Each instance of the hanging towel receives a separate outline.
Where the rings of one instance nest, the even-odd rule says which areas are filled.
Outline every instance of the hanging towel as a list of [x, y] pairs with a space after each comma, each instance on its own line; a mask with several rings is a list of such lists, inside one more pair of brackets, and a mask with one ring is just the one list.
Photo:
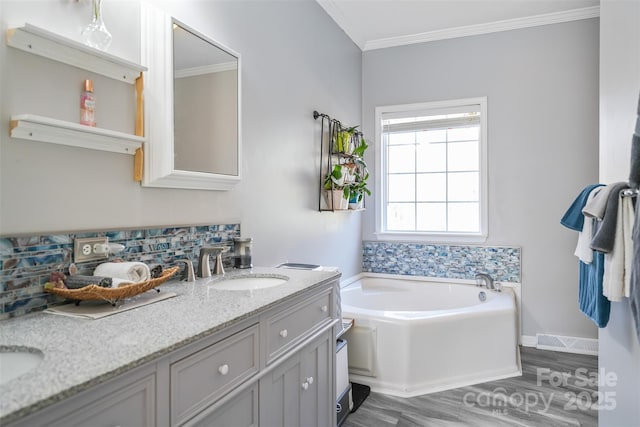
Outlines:
[[640, 197], [637, 196], [635, 212], [635, 220], [633, 230], [633, 261], [630, 288], [630, 303], [633, 320], [635, 324], [638, 341], [640, 342]]
[[[579, 279], [578, 300], [579, 310], [592, 320], [597, 326], [601, 328], [606, 326], [608, 322], [610, 313], [610, 301], [602, 295], [602, 281], [604, 269], [604, 255], [596, 251], [593, 255], [593, 260], [590, 265], [579, 260]], [[589, 185], [582, 191], [571, 205], [563, 217], [561, 223], [568, 228], [578, 231], [582, 231], [585, 219], [582, 214], [582, 210], [589, 197], [589, 193], [600, 185]], [[582, 215], [575, 215], [576, 209]], [[596, 221], [590, 218], [589, 221]], [[578, 217], [582, 217], [582, 222]]]
[[116, 278], [135, 283], [149, 280], [151, 278], [151, 274], [149, 268], [145, 263], [139, 262], [122, 262], [118, 263], [112, 262], [104, 263], [97, 266], [93, 274], [96, 276], [100, 276]]
[[609, 195], [613, 187], [610, 185], [603, 187], [599, 192], [593, 199], [588, 201], [582, 210], [585, 217], [595, 218], [601, 220], [603, 219]]
[[584, 188], [576, 198], [563, 216], [560, 222], [563, 225], [568, 228], [578, 232], [582, 231], [584, 221], [584, 217], [582, 210], [592, 190], [603, 185], [601, 184], [592, 184]]
[[580, 311], [593, 321], [599, 328], [604, 328], [608, 323], [610, 312], [610, 302], [603, 294], [604, 253], [594, 252], [592, 264], [586, 264], [580, 261], [579, 264], [579, 292], [578, 301]]
[[623, 297], [629, 297], [629, 287], [631, 275], [633, 251], [632, 242], [632, 233], [634, 213], [631, 198], [619, 196], [616, 226], [614, 240], [614, 245], [611, 252], [604, 254], [603, 295], [607, 297], [610, 301], [621, 301]]
[[[631, 313], [635, 324], [638, 341], [640, 342], [640, 195], [636, 200], [635, 219], [632, 238], [633, 242], [633, 251], [632, 272], [630, 284], [630, 296], [629, 294]], [[638, 189], [638, 182], [640, 182], [640, 148], [639, 144], [640, 134], [640, 98], [639, 100], [637, 110], [636, 126], [632, 141], [630, 183], [633, 183], [633, 188]]]
[[636, 120], [636, 124], [634, 133], [632, 137], [631, 158], [630, 172], [629, 179], [629, 183], [630, 187], [638, 189], [640, 186], [640, 98], [638, 104], [637, 113], [639, 118]]
[[[593, 235], [593, 224], [594, 220], [585, 216], [582, 230], [578, 234], [578, 241], [574, 253], [580, 260], [586, 264], [591, 264], [593, 257], [593, 251], [590, 246]], [[601, 191], [603, 187], [597, 187], [590, 192], [585, 206]]]
[[597, 251], [605, 253], [611, 252], [614, 246], [616, 226], [618, 214], [619, 192], [624, 189], [628, 188], [628, 184], [625, 182], [620, 182], [618, 183], [610, 184], [611, 190], [609, 193], [603, 219], [600, 224], [599, 229], [597, 230], [591, 243], [591, 248]]

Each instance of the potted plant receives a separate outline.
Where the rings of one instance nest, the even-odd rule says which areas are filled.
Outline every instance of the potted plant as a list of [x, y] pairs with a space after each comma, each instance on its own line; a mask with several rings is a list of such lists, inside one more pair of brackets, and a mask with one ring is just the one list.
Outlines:
[[367, 166], [363, 158], [364, 153], [368, 147], [368, 145], [363, 137], [360, 142], [360, 143], [353, 151], [353, 159], [350, 165], [351, 170], [354, 178], [353, 182], [348, 184], [349, 197], [349, 209], [358, 209], [362, 208], [364, 198], [364, 194], [371, 195], [371, 191], [367, 188], [367, 181], [369, 177]]
[[367, 188], [367, 181], [369, 177], [368, 173], [365, 168], [364, 175], [356, 174], [356, 180], [352, 183], [347, 186], [349, 203], [349, 209], [361, 209], [363, 205], [364, 194], [371, 195], [371, 191]]
[[350, 194], [349, 185], [345, 185], [345, 173], [343, 173], [343, 165], [339, 164], [335, 164], [331, 172], [326, 175], [324, 181], [324, 185], [327, 207], [338, 210], [343, 210], [348, 208], [348, 198]]
[[354, 134], [359, 125], [348, 128], [342, 129], [337, 131], [334, 137], [334, 152], [340, 153], [351, 154], [352, 147], [351, 147]]

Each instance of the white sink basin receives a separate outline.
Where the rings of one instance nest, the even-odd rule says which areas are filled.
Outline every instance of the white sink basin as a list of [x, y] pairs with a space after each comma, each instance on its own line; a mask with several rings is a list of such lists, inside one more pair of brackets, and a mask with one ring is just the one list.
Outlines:
[[35, 349], [4, 349], [0, 351], [0, 385], [10, 381], [34, 369], [40, 364], [44, 357], [44, 355], [39, 351]]
[[221, 290], [235, 290], [239, 291], [265, 289], [281, 285], [285, 283], [290, 279], [286, 276], [276, 275], [262, 276], [264, 275], [255, 275], [244, 275], [228, 278], [211, 285], [213, 288]]

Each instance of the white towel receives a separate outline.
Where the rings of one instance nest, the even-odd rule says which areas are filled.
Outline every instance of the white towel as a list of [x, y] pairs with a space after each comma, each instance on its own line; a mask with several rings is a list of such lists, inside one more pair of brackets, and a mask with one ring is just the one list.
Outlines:
[[603, 293], [610, 301], [621, 301], [623, 297], [630, 297], [630, 280], [633, 258], [632, 233], [634, 218], [634, 213], [631, 198], [619, 196], [619, 208], [617, 213], [617, 217], [613, 250], [609, 253], [605, 253], [604, 260]]
[[112, 288], [118, 288], [122, 286], [125, 286], [134, 284], [136, 282], [129, 280], [117, 278], [112, 278]]
[[[97, 266], [93, 274], [96, 276], [110, 277], [135, 283], [147, 281], [151, 278], [150, 268], [144, 263], [140, 262], [126, 262], [116, 263], [112, 262], [110, 263], [104, 263]], [[113, 287], [119, 287], [115, 283]]]
[[[574, 255], [578, 257], [584, 264], [591, 264], [593, 260], [593, 251], [590, 246], [593, 235], [593, 218], [585, 216], [582, 231], [578, 233], [578, 240]], [[597, 187], [591, 191], [584, 206], [586, 206], [594, 199], [603, 187]]]

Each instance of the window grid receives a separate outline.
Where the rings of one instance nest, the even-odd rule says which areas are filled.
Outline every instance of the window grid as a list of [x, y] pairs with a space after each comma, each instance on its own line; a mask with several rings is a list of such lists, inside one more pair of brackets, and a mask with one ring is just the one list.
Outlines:
[[[479, 203], [481, 200], [459, 200], [451, 201], [449, 195], [451, 171], [449, 167], [450, 148], [450, 144], [454, 143], [475, 142], [479, 144], [479, 135], [477, 139], [464, 139], [451, 141], [450, 132], [451, 128], [446, 128], [444, 141], [438, 142], [430, 142], [430, 144], [444, 144], [445, 151], [444, 156], [444, 163], [445, 167], [443, 171], [418, 171], [418, 147], [419, 145], [417, 136], [419, 131], [412, 132], [413, 136], [411, 145], [413, 146], [413, 172], [387, 172], [387, 177], [391, 175], [413, 175], [414, 186], [413, 193], [413, 201], [399, 201], [390, 202], [388, 197], [390, 193], [389, 183], [389, 179], [386, 180], [387, 193], [386, 202], [386, 211], [388, 212], [389, 204], [412, 204], [414, 213], [413, 227], [413, 231], [418, 232], [450, 232], [450, 205], [466, 203]], [[428, 174], [444, 174], [444, 200], [432, 201], [418, 201], [418, 176]], [[436, 230], [422, 229], [418, 227], [419, 217], [418, 211], [421, 204], [444, 204], [444, 231]], [[390, 145], [388, 134], [384, 133], [384, 141], [387, 153], [387, 159], [390, 155]], [[480, 170], [477, 168], [452, 171], [455, 173], [475, 172], [480, 173]], [[393, 144], [394, 147], [410, 144], [404, 144]], [[472, 126], [477, 128], [480, 132], [479, 126]], [[391, 231], [401, 231], [399, 230], [388, 230]]]

